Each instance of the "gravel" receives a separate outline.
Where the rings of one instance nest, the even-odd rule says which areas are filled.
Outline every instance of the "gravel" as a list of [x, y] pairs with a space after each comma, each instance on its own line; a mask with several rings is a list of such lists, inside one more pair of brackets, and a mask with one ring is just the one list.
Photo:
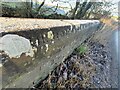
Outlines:
[[52, 88], [56, 89], [61, 88], [109, 88], [111, 87], [110, 80], [110, 70], [111, 56], [109, 52], [104, 45], [103, 45], [98, 42], [94, 42], [90, 40], [89, 40], [85, 43], [89, 49], [87, 51], [84, 55], [81, 55], [79, 54], [75, 51], [63, 62], [50, 73], [46, 79], [40, 82], [38, 87], [35, 88]]

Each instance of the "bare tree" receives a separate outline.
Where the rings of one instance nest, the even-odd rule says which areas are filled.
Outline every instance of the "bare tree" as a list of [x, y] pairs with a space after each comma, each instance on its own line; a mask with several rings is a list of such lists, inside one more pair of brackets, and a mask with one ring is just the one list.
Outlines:
[[75, 14], [77, 10], [80, 3], [80, 0], [76, 0], [76, 4], [71, 17], [73, 20], [75, 18]]

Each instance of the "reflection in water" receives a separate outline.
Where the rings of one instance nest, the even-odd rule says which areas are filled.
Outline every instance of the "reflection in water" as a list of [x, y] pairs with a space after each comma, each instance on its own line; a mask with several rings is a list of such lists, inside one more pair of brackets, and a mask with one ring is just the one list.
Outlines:
[[119, 48], [118, 47], [118, 41], [119, 43], [118, 39], [119, 41], [118, 37], [119, 31], [117, 29], [115, 32], [115, 37], [114, 35], [115, 39], [114, 37], [115, 41], [116, 52], [117, 58], [118, 56], [118, 52]]
[[113, 33], [111, 37], [111, 45], [110, 45], [112, 53], [113, 59], [113, 60], [118, 61], [118, 45], [119, 47], [118, 43], [119, 43], [118, 35], [120, 32], [118, 30], [114, 30], [116, 31], [113, 31]]
[[[112, 58], [111, 68], [112, 82], [112, 87], [117, 88], [119, 84], [120, 79], [119, 81], [120, 77], [120, 74], [119, 76], [120, 71], [119, 73], [120, 63], [120, 61], [118, 57], [120, 55], [119, 52], [119, 47], [118, 49], [119, 45], [118, 46], [119, 42], [119, 37], [120, 31], [118, 30], [114, 30], [112, 35], [110, 39], [110, 47], [112, 56], [113, 60]], [[119, 78], [119, 79], [118, 80], [118, 78]]]

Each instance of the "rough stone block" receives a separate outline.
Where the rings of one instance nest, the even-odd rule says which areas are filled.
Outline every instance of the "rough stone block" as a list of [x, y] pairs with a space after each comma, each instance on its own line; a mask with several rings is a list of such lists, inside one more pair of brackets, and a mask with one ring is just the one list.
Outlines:
[[61, 20], [33, 19], [29, 19], [9, 18], [4, 18], [0, 17], [1, 23], [1, 29], [0, 33], [3, 35], [0, 38], [0, 59], [1, 65], [0, 70], [3, 70], [2, 75], [2, 86], [5, 88], [26, 88], [31, 87], [38, 84], [38, 82], [46, 77], [51, 71], [71, 54], [75, 48], [79, 46], [83, 41], [90, 37], [93, 33], [97, 31], [100, 24], [100, 22], [96, 20]]

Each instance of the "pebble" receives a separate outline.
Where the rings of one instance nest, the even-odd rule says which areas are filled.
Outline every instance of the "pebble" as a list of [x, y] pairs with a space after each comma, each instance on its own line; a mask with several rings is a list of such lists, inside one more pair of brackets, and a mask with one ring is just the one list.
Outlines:
[[67, 74], [66, 70], [63, 74], [63, 77], [66, 81], [67, 79]]

